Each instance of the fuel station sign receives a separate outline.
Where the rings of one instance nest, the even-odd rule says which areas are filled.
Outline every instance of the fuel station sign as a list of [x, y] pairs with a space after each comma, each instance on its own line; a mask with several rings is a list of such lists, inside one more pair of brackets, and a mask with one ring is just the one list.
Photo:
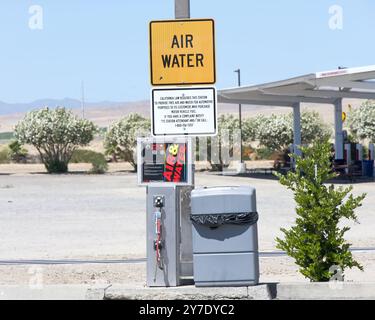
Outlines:
[[150, 47], [150, 58], [151, 84], [155, 86], [166, 85], [185, 85], [214, 84], [216, 80], [215, 65], [214, 21], [211, 19], [191, 19], [187, 20], [153, 21], [149, 24]]

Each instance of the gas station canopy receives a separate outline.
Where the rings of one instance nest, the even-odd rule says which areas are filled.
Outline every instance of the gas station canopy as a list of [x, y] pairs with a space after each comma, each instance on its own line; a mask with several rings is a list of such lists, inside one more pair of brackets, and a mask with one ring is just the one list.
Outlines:
[[369, 99], [375, 99], [375, 81], [370, 81], [375, 79], [375, 65], [365, 67], [345, 69], [313, 73], [289, 79], [257, 85], [247, 86], [220, 90], [218, 98], [219, 102], [228, 103], [237, 103], [263, 105], [282, 106], [290, 106], [295, 103], [303, 102], [314, 103], [324, 103], [333, 104], [337, 99], [344, 98]]
[[343, 155], [342, 112], [342, 98], [367, 99], [375, 99], [375, 65], [356, 68], [349, 68], [313, 73], [289, 79], [257, 85], [245, 86], [220, 90], [218, 93], [218, 101], [224, 103], [247, 104], [261, 106], [280, 106], [293, 107], [294, 117], [294, 151], [298, 152], [297, 146], [301, 144], [300, 111], [300, 103], [307, 103], [331, 104], [335, 105], [335, 141], [336, 159], [342, 159]]

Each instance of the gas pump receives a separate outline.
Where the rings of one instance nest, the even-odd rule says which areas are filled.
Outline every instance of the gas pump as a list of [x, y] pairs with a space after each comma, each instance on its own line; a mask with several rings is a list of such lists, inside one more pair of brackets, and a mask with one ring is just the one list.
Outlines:
[[138, 184], [146, 187], [146, 223], [147, 279], [146, 284], [151, 287], [158, 286], [176, 286], [193, 283], [193, 267], [192, 236], [190, 216], [190, 193], [194, 186], [192, 154], [193, 150], [191, 138], [150, 138], [138, 138], [138, 161], [137, 165], [138, 173]]

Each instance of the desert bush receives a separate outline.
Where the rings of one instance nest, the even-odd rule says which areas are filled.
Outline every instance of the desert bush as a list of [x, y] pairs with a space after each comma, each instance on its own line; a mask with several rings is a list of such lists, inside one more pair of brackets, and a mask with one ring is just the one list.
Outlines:
[[27, 157], [28, 153], [27, 149], [23, 147], [21, 143], [17, 140], [14, 140], [8, 144], [9, 152], [9, 156], [11, 160], [17, 163], [21, 162], [25, 162]]
[[242, 119], [242, 138], [243, 142], [249, 142], [257, 140], [257, 137], [258, 129], [263, 118], [260, 116], [256, 117], [254, 117]]
[[74, 116], [72, 112], [62, 107], [54, 109], [45, 108], [27, 113], [23, 120], [18, 123], [15, 128], [15, 137], [20, 143], [33, 145], [37, 150], [45, 167], [49, 173], [60, 173], [67, 172], [69, 160], [71, 159], [74, 150], [80, 146], [84, 146], [90, 143], [93, 139], [96, 131], [96, 127], [91, 121]]
[[[289, 112], [289, 114], [265, 116], [263, 115], [247, 120], [248, 125], [251, 129], [247, 130], [252, 133], [248, 136], [253, 140], [258, 140], [261, 146], [265, 147], [273, 151], [282, 151], [288, 147], [289, 145], [293, 143], [293, 114]], [[331, 136], [331, 130], [327, 124], [325, 124], [318, 113], [314, 111], [303, 111], [301, 114], [301, 136], [302, 144], [309, 144], [315, 140], [325, 140]]]
[[340, 226], [341, 219], [345, 219], [357, 221], [357, 217], [354, 210], [360, 206], [366, 194], [355, 197], [351, 194], [352, 186], [335, 188], [333, 184], [325, 185], [326, 181], [336, 176], [332, 171], [330, 158], [331, 154], [331, 144], [327, 141], [317, 142], [310, 147], [301, 147], [303, 156], [293, 155], [296, 164], [295, 172], [289, 171], [286, 176], [276, 173], [281, 183], [293, 192], [296, 205], [296, 211], [297, 217], [295, 223], [289, 230], [282, 228], [281, 230], [284, 234], [284, 239], [276, 238], [277, 248], [285, 250], [290, 257], [294, 258], [301, 274], [313, 281], [329, 281], [339, 267], [343, 273], [346, 268], [356, 267], [362, 270], [362, 266], [354, 260], [350, 248], [350, 244], [345, 241], [344, 236], [350, 228]]
[[108, 169], [108, 164], [106, 160], [104, 155], [101, 153], [90, 150], [79, 149], [75, 149], [73, 153], [71, 158], [70, 163], [91, 163], [92, 167], [90, 171], [91, 173], [100, 174], [105, 173]]
[[0, 149], [0, 164], [3, 164], [10, 163], [10, 159], [11, 160], [9, 156], [9, 149], [8, 147], [4, 147]]
[[[325, 141], [331, 138], [332, 130], [330, 126], [323, 121], [318, 112], [314, 111], [301, 111], [301, 141], [302, 145], [308, 145], [316, 141]], [[293, 115], [291, 112], [289, 115], [291, 126], [293, 125]]]
[[266, 147], [261, 147], [256, 150], [256, 154], [257, 153], [259, 159], [266, 160], [271, 160], [272, 156], [274, 155], [274, 151]]
[[145, 118], [141, 115], [136, 113], [130, 113], [129, 115], [112, 125], [109, 129], [105, 136], [104, 145], [106, 155], [110, 155], [113, 158], [119, 158], [130, 163], [136, 171], [137, 170], [135, 153], [137, 141], [137, 137], [146, 136], [150, 135], [150, 131], [151, 127], [150, 120]]

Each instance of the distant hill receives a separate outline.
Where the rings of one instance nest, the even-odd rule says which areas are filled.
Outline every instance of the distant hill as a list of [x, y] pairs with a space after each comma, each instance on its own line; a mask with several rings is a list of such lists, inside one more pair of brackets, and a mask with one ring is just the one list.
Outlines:
[[[12, 131], [15, 124], [22, 119], [25, 113], [32, 110], [39, 109], [46, 106], [53, 108], [59, 106], [63, 106], [69, 109], [72, 109], [75, 114], [80, 115], [82, 114], [81, 103], [78, 99], [65, 98], [63, 99], [41, 99], [28, 103], [10, 103], [0, 102], [0, 132], [7, 132]], [[131, 112], [137, 112], [146, 117], [150, 117], [150, 106], [148, 101], [125, 102], [104, 101], [100, 102], [85, 102], [85, 117], [93, 121], [98, 125], [104, 127], [125, 116]]]
[[[146, 100], [133, 102], [117, 102], [107, 101], [92, 103], [85, 103], [85, 117], [91, 120], [99, 126], [106, 127], [125, 116], [131, 112], [136, 112], [141, 114], [146, 117], [150, 117], [150, 102]], [[23, 118], [25, 112], [45, 106], [53, 107], [60, 106], [64, 106], [73, 110], [77, 115], [81, 115], [81, 105], [80, 101], [75, 99], [66, 98], [61, 100], [55, 99], [42, 99], [26, 104], [9, 104], [0, 102], [0, 132], [8, 132], [13, 131], [14, 125]], [[284, 107], [271, 107], [247, 105], [242, 105], [243, 118], [251, 117], [261, 114], [266, 115], [287, 113], [292, 111], [292, 108]], [[333, 124], [334, 107], [332, 105], [314, 104], [302, 104], [302, 109], [314, 110], [318, 112], [325, 122]], [[224, 104], [218, 103], [218, 114], [238, 114], [238, 105], [234, 104]], [[353, 99], [344, 99], [343, 111], [348, 111], [349, 104], [354, 108], [360, 105], [363, 100]]]
[[[62, 106], [72, 109], [76, 109], [81, 108], [81, 101], [77, 99], [67, 98], [62, 99], [39, 99], [29, 103], [8, 103], [0, 101], [0, 115], [12, 114], [17, 113], [21, 113], [40, 108], [47, 106], [53, 108], [53, 107]], [[103, 108], [120, 106], [126, 104], [125, 102], [101, 101], [103, 102], [85, 102], [85, 108], [92, 108], [99, 107]]]

